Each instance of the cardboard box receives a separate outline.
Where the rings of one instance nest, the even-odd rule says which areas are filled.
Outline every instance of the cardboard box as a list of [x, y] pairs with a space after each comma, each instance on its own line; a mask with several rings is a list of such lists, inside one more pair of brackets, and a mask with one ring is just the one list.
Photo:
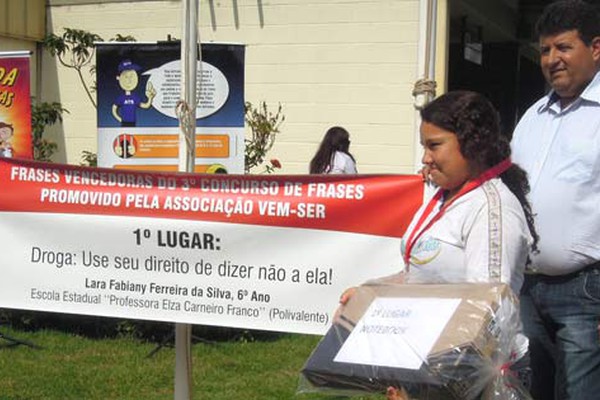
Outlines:
[[[494, 376], [497, 364], [507, 357], [511, 340], [519, 327], [517, 301], [509, 287], [504, 284], [465, 284], [421, 285], [411, 284], [397, 285], [376, 284], [361, 286], [343, 309], [341, 314], [315, 349], [302, 370], [302, 374], [308, 385], [319, 391], [328, 390], [338, 393], [357, 392], [384, 392], [388, 386], [403, 387], [412, 396], [422, 399], [462, 399], [477, 398]], [[377, 359], [364, 363], [355, 360], [351, 362], [335, 360], [342, 353], [361, 353], [364, 349], [343, 347], [355, 328], [360, 325], [362, 331], [369, 332], [364, 323], [366, 312], [381, 314], [380, 310], [370, 308], [375, 299], [400, 299], [408, 307], [406, 312], [385, 311], [394, 318], [401, 318], [412, 313], [411, 304], [418, 305], [428, 301], [429, 308], [415, 308], [415, 314], [422, 313], [406, 330], [400, 325], [376, 327], [384, 332], [383, 336], [359, 333], [370, 341], [367, 345], [377, 350], [377, 338], [389, 339], [389, 335], [394, 335], [393, 340], [403, 340], [404, 334], [416, 329], [421, 323], [438, 331], [417, 367], [399, 367], [384, 353], [385, 361]], [[453, 306], [445, 312], [442, 306], [448, 302]], [[423, 331], [423, 337], [432, 332]], [[439, 312], [435, 305], [439, 303]], [[365, 354], [371, 354], [368, 348]]]

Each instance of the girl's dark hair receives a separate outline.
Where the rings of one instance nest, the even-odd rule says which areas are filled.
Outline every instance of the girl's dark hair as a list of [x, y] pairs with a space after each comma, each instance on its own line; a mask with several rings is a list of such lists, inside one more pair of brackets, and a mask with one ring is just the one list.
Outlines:
[[[454, 91], [443, 95], [426, 105], [420, 112], [422, 120], [443, 129], [454, 133], [457, 137], [461, 153], [470, 164], [484, 170], [493, 167], [511, 155], [511, 150], [508, 138], [501, 133], [498, 113], [490, 101], [480, 94], [468, 91]], [[537, 248], [538, 237], [534, 224], [534, 219], [531, 207], [527, 198], [530, 188], [526, 172], [514, 163], [510, 168], [499, 176], [502, 181], [517, 198], [523, 209], [530, 232], [534, 240], [532, 248], [535, 252]]]
[[536, 23], [535, 30], [538, 37], [554, 35], [573, 30], [577, 30], [582, 41], [589, 47], [594, 37], [600, 36], [600, 7], [580, 0], [567, 0], [565, 1], [559, 1], [549, 4], [544, 10]]
[[349, 144], [350, 146], [349, 134], [347, 130], [339, 126], [335, 126], [328, 129], [315, 155], [311, 161], [309, 171], [312, 174], [320, 174], [326, 172], [333, 161], [336, 151], [342, 152], [350, 156], [354, 161], [354, 157], [349, 152]]

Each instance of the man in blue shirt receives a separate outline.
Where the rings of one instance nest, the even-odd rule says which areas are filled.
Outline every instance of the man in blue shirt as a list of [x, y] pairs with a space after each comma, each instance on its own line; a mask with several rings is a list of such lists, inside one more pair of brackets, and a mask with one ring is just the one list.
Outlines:
[[531, 188], [530, 197], [539, 239], [539, 252], [532, 254], [521, 293], [521, 309], [524, 331], [529, 340], [532, 375], [531, 395], [538, 400], [583, 400], [600, 399], [600, 123], [600, 11], [594, 6], [579, 0], [568, 0], [553, 3], [547, 6], [537, 22], [536, 28], [540, 41], [541, 69], [552, 90], [527, 111], [516, 128], [512, 140], [513, 160], [528, 173]]

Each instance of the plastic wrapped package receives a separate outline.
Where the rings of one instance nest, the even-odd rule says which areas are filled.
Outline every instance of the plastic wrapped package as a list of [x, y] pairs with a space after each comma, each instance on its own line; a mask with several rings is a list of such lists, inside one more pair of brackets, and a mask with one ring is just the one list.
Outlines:
[[462, 400], [483, 399], [522, 400], [531, 398], [512, 367], [518, 358], [517, 353], [525, 347], [518, 339], [521, 335], [517, 298], [506, 284], [388, 284], [376, 283], [360, 286], [346, 305], [340, 308], [332, 325], [306, 362], [301, 372], [299, 392], [328, 392], [334, 395], [346, 395], [385, 392], [389, 386], [405, 389], [411, 399], [430, 400]]

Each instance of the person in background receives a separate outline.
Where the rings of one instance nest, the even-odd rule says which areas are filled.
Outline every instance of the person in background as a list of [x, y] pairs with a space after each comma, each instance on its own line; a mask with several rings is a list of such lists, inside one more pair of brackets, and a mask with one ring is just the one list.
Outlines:
[[600, 12], [597, 6], [578, 0], [552, 2], [545, 8], [536, 25], [540, 46], [540, 63], [542, 72], [552, 90], [528, 109], [516, 127], [512, 141], [513, 157], [528, 173], [532, 189], [530, 199], [540, 237], [539, 253], [531, 255], [531, 264], [527, 267], [521, 297], [521, 309], [524, 332], [528, 337], [532, 372], [531, 395], [538, 400], [588, 400], [600, 398], [600, 122]]
[[[498, 113], [487, 99], [478, 93], [466, 91], [455, 91], [440, 96], [421, 110], [420, 138], [424, 151], [422, 161], [430, 179], [439, 188], [432, 198], [424, 203], [416, 213], [402, 239], [401, 250], [405, 268], [397, 274], [377, 280], [383, 282], [406, 283], [464, 283], [505, 282], [517, 295], [522, 287], [524, 269], [530, 250], [536, 248], [537, 238], [532, 212], [526, 197], [530, 187], [525, 172], [511, 161], [511, 150], [508, 138], [501, 134]], [[527, 374], [526, 365], [527, 339], [519, 333], [515, 351], [517, 360], [524, 360], [515, 369], [518, 374]], [[401, 389], [389, 388], [386, 397], [391, 400], [407, 398]], [[339, 298], [343, 307], [356, 290], [351, 287]]]
[[357, 172], [355, 159], [349, 151], [350, 141], [348, 131], [342, 127], [336, 126], [328, 129], [321, 143], [317, 152], [311, 161], [309, 170], [310, 174], [356, 174]]

